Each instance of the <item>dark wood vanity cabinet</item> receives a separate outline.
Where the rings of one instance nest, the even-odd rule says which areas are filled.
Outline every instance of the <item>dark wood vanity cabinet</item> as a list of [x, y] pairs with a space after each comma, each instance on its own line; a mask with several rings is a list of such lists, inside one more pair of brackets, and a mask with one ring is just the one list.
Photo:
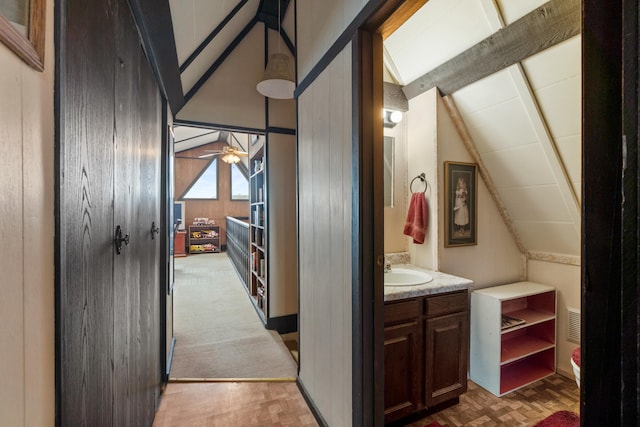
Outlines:
[[448, 402], [457, 403], [457, 398], [467, 390], [467, 371], [469, 347], [469, 319], [468, 292], [461, 291], [389, 302], [385, 304], [384, 354], [385, 376], [385, 423], [395, 421], [423, 410], [432, 408], [437, 405], [446, 406]]

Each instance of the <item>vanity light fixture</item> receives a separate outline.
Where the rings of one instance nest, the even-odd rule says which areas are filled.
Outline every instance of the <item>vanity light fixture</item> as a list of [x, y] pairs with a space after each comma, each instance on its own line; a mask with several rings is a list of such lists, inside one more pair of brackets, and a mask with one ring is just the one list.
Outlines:
[[384, 126], [388, 128], [392, 128], [396, 125], [401, 122], [403, 118], [403, 113], [400, 111], [383, 109], [383, 120]]

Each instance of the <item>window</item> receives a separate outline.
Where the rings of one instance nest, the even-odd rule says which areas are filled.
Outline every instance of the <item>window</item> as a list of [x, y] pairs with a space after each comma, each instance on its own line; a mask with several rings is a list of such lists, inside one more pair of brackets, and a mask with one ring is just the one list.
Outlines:
[[213, 159], [204, 169], [200, 176], [194, 180], [194, 181], [181, 198], [182, 199], [218, 199], [218, 164], [217, 159]]
[[241, 170], [236, 163], [230, 165], [231, 185], [231, 200], [249, 200], [249, 189], [248, 180], [245, 174]]

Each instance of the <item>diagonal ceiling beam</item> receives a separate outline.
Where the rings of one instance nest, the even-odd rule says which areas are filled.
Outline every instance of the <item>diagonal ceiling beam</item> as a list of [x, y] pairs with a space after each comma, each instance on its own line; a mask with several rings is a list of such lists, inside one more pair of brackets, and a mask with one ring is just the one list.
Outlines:
[[[521, 64], [517, 63], [515, 67], [508, 68], [510, 75], [533, 127], [557, 184], [568, 213], [578, 236], [580, 236], [581, 218], [579, 199], [571, 183], [570, 177], [565, 167], [556, 144], [529, 80]], [[482, 0], [482, 5], [489, 21], [494, 28], [499, 29], [505, 26], [503, 18], [494, 0]]]
[[240, 43], [256, 24], [257, 22], [255, 16], [243, 29], [203, 75], [200, 78], [189, 91], [185, 96], [185, 102], [189, 102], [191, 99], [224, 61]]
[[551, 0], [508, 26], [498, 31], [469, 49], [405, 86], [404, 91], [408, 100], [435, 87], [444, 95], [450, 94], [466, 86], [570, 38], [580, 34], [581, 18], [581, 0]]
[[232, 19], [236, 15], [249, 0], [241, 0], [234, 8], [215, 29], [211, 32], [185, 61], [180, 67], [180, 73], [183, 73], [188, 67], [208, 45]]
[[161, 92], [169, 104], [172, 114], [175, 116], [185, 103], [179, 70], [175, 39], [171, 18], [170, 6], [168, 0], [129, 0], [129, 5], [145, 51], [155, 75]]

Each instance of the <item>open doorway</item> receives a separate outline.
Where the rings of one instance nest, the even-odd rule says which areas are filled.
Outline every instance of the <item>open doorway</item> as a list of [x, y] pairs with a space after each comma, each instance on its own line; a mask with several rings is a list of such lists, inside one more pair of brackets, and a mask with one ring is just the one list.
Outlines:
[[[525, 281], [545, 284], [553, 288], [557, 296], [551, 335], [543, 345], [552, 349], [545, 377], [561, 379], [572, 392], [568, 409], [579, 413], [579, 393], [570, 362], [573, 351], [580, 346], [581, 224], [581, 47], [579, 3], [560, 12], [541, 2], [522, 4], [494, 1], [468, 3], [431, 0], [391, 34], [383, 32], [383, 51], [378, 56], [384, 64], [385, 107], [405, 114], [404, 119], [385, 128], [385, 135], [394, 142], [395, 202], [385, 205], [385, 252], [405, 252], [408, 262], [419, 267], [473, 279], [475, 289]], [[477, 228], [477, 237], [471, 245], [448, 245], [447, 240], [449, 212], [446, 187], [447, 163], [467, 163], [478, 168], [480, 210], [472, 220]], [[500, 46], [504, 34], [513, 34], [517, 26], [526, 27], [529, 38], [539, 43], [549, 28], [535, 28], [533, 18], [541, 9], [546, 13], [563, 13], [568, 19], [563, 21], [564, 39], [549, 45], [538, 44], [535, 53], [516, 58], [505, 58], [500, 49], [489, 49], [488, 45]], [[400, 239], [409, 198], [416, 186], [428, 194], [429, 226], [424, 244], [419, 245]], [[426, 173], [426, 184], [415, 185], [412, 192], [410, 183]], [[519, 389], [534, 383], [533, 379], [517, 383]], [[553, 199], [558, 203], [541, 205], [540, 200], [547, 202]], [[497, 365], [498, 377], [505, 368]], [[515, 360], [500, 361], [507, 365]]]
[[[253, 271], [261, 267], [253, 263], [255, 247], [263, 246], [264, 234], [260, 237], [261, 241], [256, 243], [256, 236], [251, 235], [254, 225], [250, 215], [255, 206], [263, 206], [265, 202], [259, 202], [255, 180], [255, 161], [262, 162], [263, 156], [258, 147], [257, 141], [265, 137], [249, 133], [182, 125], [175, 125], [173, 130], [175, 151], [174, 174], [175, 199], [174, 204], [175, 231], [174, 248], [173, 325], [175, 340], [170, 379], [285, 379], [295, 379], [297, 368], [294, 346], [284, 342], [290, 337], [268, 328], [262, 309], [264, 302], [259, 302], [252, 290]], [[263, 182], [260, 193], [266, 190]]]

